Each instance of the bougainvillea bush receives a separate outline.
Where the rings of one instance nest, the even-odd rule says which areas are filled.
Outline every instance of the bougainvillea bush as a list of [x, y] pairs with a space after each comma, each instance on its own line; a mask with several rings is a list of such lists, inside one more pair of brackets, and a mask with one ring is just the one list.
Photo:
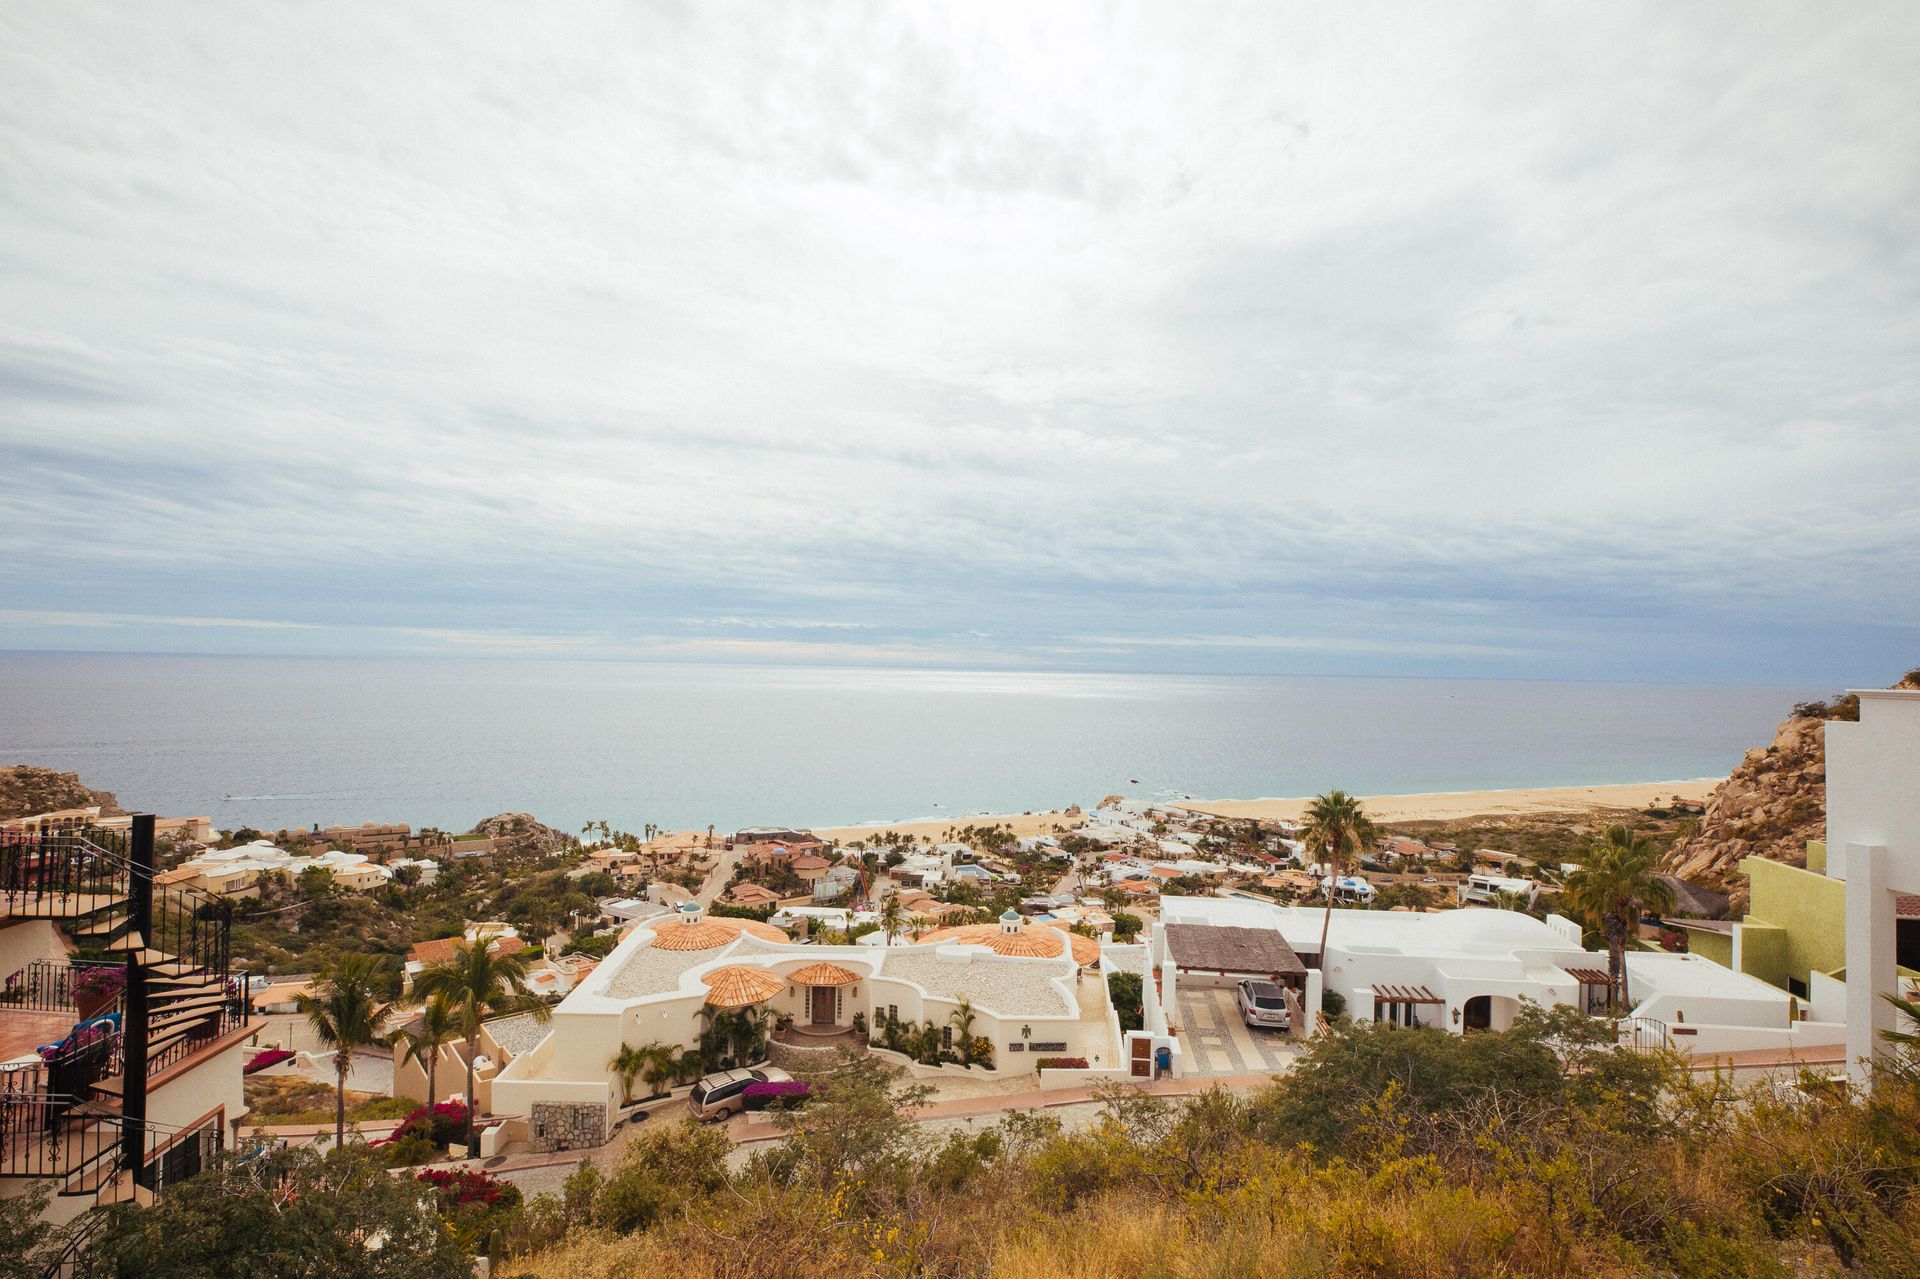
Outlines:
[[513, 1184], [482, 1170], [429, 1168], [417, 1174], [417, 1180], [430, 1186], [440, 1200], [443, 1210], [485, 1213], [516, 1208], [521, 1203], [521, 1192]]
[[463, 1102], [448, 1101], [413, 1110], [391, 1136], [395, 1141], [414, 1136], [426, 1136], [435, 1146], [444, 1147], [464, 1135], [468, 1119], [468, 1108]]
[[805, 1102], [812, 1093], [812, 1086], [805, 1081], [788, 1080], [756, 1082], [748, 1085], [742, 1093], [747, 1109], [758, 1110], [770, 1107], [785, 1108], [796, 1106]]
[[1068, 1069], [1083, 1070], [1088, 1068], [1089, 1064], [1087, 1059], [1082, 1057], [1073, 1057], [1057, 1056], [1038, 1059], [1035, 1064], [1036, 1069]]

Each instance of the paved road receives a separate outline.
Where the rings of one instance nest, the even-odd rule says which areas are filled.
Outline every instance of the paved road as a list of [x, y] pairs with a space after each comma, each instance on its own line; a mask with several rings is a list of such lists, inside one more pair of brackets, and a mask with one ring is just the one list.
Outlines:
[[714, 866], [700, 888], [695, 894], [695, 899], [703, 906], [710, 906], [729, 882], [743, 853], [742, 849], [736, 847], [722, 849]]

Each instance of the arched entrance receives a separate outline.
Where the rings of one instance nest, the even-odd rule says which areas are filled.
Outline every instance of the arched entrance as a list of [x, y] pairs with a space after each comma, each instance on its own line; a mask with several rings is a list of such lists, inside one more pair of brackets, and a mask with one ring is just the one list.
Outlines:
[[1492, 1020], [1492, 997], [1485, 995], [1470, 997], [1463, 1005], [1463, 1030], [1483, 1030], [1491, 1028]]

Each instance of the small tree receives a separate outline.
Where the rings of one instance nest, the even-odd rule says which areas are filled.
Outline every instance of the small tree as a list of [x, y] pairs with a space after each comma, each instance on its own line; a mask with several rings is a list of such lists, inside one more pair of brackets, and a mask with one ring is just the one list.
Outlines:
[[648, 1062], [645, 1050], [623, 1042], [617, 1052], [609, 1062], [608, 1067], [620, 1080], [622, 1095], [622, 1106], [632, 1105], [632, 1083], [647, 1068]]
[[404, 1048], [402, 1062], [411, 1061], [422, 1065], [427, 1075], [427, 1105], [437, 1103], [437, 1061], [442, 1049], [459, 1037], [459, 1028], [453, 1008], [442, 996], [428, 1000], [416, 1025], [399, 1033]]
[[899, 901], [898, 892], [890, 890], [884, 898], [879, 915], [879, 921], [888, 946], [892, 947], [902, 931], [903, 921], [903, 909]]
[[343, 958], [317, 995], [301, 995], [296, 1003], [319, 1041], [334, 1052], [336, 1077], [336, 1146], [344, 1146], [346, 1082], [351, 1069], [352, 1052], [376, 1039], [379, 1007], [376, 991], [380, 982], [379, 961], [375, 956], [351, 955]]
[[527, 961], [524, 952], [494, 952], [490, 938], [482, 934], [476, 941], [456, 943], [452, 956], [423, 972], [415, 986], [428, 999], [444, 997], [454, 1013], [466, 1045], [466, 1098], [469, 1116], [465, 1144], [471, 1149], [473, 1142], [473, 1117], [478, 1110], [474, 1084], [475, 1047], [481, 1025], [489, 1018], [525, 1012], [544, 1024], [552, 1015], [547, 1005], [527, 991]]

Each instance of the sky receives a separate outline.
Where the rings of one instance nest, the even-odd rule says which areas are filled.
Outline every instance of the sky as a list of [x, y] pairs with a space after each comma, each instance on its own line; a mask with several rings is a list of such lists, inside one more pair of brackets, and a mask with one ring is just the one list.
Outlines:
[[1307, 5], [221, 5], [0, 7], [0, 649], [617, 658], [955, 667], [1885, 684], [1920, 661], [1920, 14], [1909, 4]]

